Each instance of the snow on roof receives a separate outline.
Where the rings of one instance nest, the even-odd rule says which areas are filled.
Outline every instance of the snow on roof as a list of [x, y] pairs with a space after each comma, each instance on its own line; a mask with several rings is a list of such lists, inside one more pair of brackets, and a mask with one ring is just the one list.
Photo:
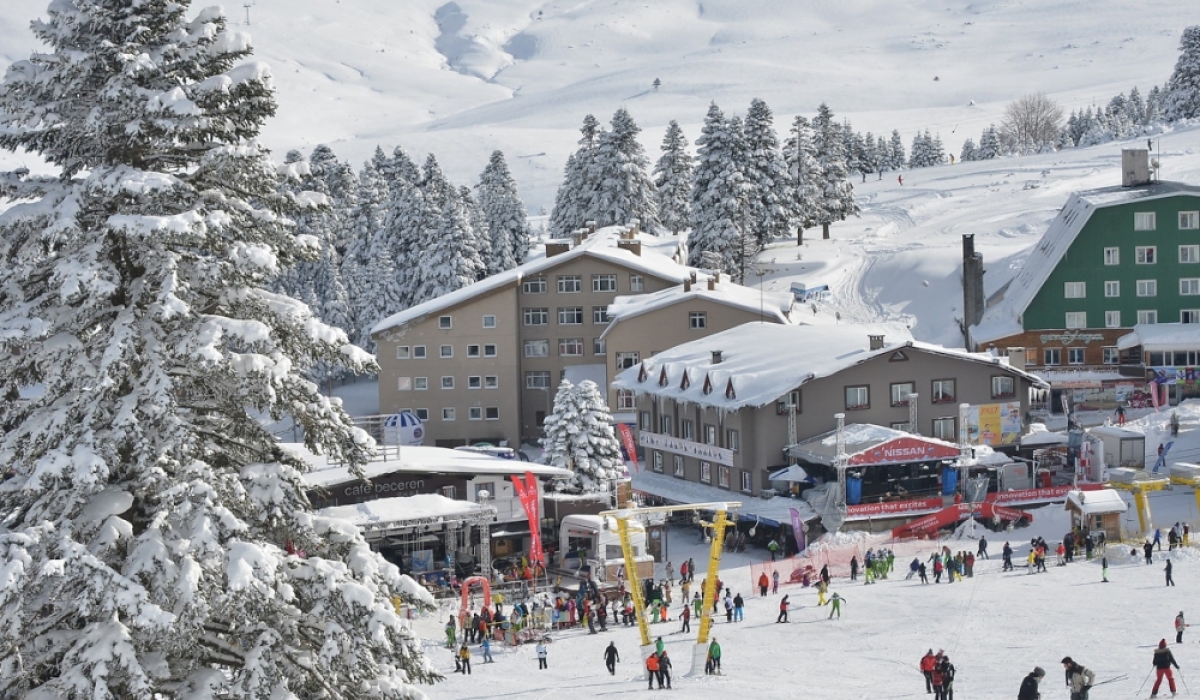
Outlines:
[[319, 510], [320, 515], [348, 520], [360, 528], [384, 526], [402, 526], [407, 522], [438, 517], [451, 519], [474, 515], [482, 515], [495, 508], [467, 501], [456, 500], [437, 494], [419, 494], [414, 496], [383, 498], [355, 504], [329, 507]]
[[[616, 388], [729, 410], [766, 405], [785, 393], [812, 380], [832, 375], [878, 356], [906, 348], [913, 348], [951, 358], [995, 365], [1040, 387], [1046, 385], [1041, 379], [1012, 367], [1004, 360], [985, 353], [975, 353], [914, 341], [910, 332], [904, 325], [891, 323], [802, 326], [751, 322], [719, 333], [674, 347], [621, 372], [612, 384]], [[869, 350], [870, 335], [884, 336], [884, 348]], [[713, 351], [722, 351], [722, 363], [713, 364]], [[681, 380], [685, 370], [690, 374], [686, 388]]]
[[[959, 456], [959, 448], [952, 443], [935, 438], [917, 435], [887, 427], [870, 424], [847, 424], [843, 431], [846, 455], [850, 457], [865, 453], [877, 446], [899, 439], [908, 439], [953, 452], [952, 456], [933, 457], [933, 459], [948, 459]], [[813, 437], [788, 447], [788, 452], [791, 456], [805, 459], [817, 463], [832, 465], [836, 457], [837, 431], [833, 430]], [[911, 452], [906, 452], [901, 462], [912, 461], [927, 461], [919, 457], [913, 457]]]
[[1147, 201], [1181, 194], [1200, 195], [1200, 187], [1173, 182], [1160, 182], [1140, 187], [1112, 187], [1082, 192], [1073, 193], [1034, 248], [1022, 269], [1007, 287], [1002, 298], [986, 310], [981, 321], [970, 329], [971, 339], [978, 345], [1023, 332], [1021, 317], [1059, 263], [1095, 210], [1137, 201]]
[[1144, 433], [1134, 431], [1114, 426], [1095, 426], [1097, 427], [1087, 428], [1087, 432], [1092, 435], [1096, 435], [1104, 437], [1112, 437], [1122, 439], [1146, 439]]
[[755, 516], [772, 521], [776, 524], [791, 523], [789, 509], [796, 508], [804, 522], [817, 518], [817, 512], [805, 501], [783, 497], [765, 499], [748, 494], [732, 494], [728, 490], [700, 483], [684, 480], [647, 470], [642, 470], [631, 475], [633, 489], [677, 503], [695, 503], [740, 501], [742, 505], [737, 509], [739, 516]]
[[1139, 324], [1134, 326], [1131, 333], [1121, 336], [1116, 343], [1119, 350], [1126, 350], [1141, 346], [1145, 352], [1154, 352], [1176, 350], [1200, 350], [1200, 324], [1164, 323], [1160, 324]]
[[724, 280], [714, 283], [714, 289], [708, 289], [709, 276], [698, 276], [697, 282], [692, 283], [690, 291], [684, 291], [684, 285], [680, 285], [649, 294], [618, 296], [608, 308], [608, 313], [611, 323], [605, 331], [605, 335], [619, 322], [665, 307], [697, 299], [706, 300], [763, 315], [778, 323], [791, 323], [789, 316], [794, 302], [794, 297], [791, 293], [765, 292]]
[[1068, 444], [1068, 439], [1066, 435], [1059, 433], [1049, 431], [1043, 423], [1031, 423], [1029, 426], [1029, 432], [1019, 438], [1019, 443], [1021, 447], [1039, 447], [1060, 446]]
[[1072, 506], [1086, 516], [1098, 514], [1123, 513], [1128, 510], [1128, 504], [1124, 501], [1119, 492], [1114, 489], [1097, 489], [1099, 490], [1084, 491], [1074, 490], [1067, 493], [1067, 509]]
[[1116, 381], [1120, 380], [1131, 381], [1130, 377], [1122, 375], [1117, 370], [1091, 369], [1084, 369], [1074, 370], [1070, 369], [1060, 370], [1043, 370], [1035, 370], [1034, 374], [1049, 383], [1056, 385], [1073, 382], [1089, 382]]
[[[519, 283], [526, 277], [533, 276], [580, 257], [594, 257], [650, 276], [681, 283], [694, 269], [682, 265], [643, 244], [639, 255], [618, 246], [617, 242], [627, 227], [611, 226], [599, 230], [569, 250], [549, 257], [541, 257], [457, 290], [414, 306], [381, 320], [370, 331], [372, 335], [418, 320], [430, 314], [451, 308], [483, 294]], [[570, 243], [565, 240], [556, 242]]]
[[[412, 446], [400, 448], [398, 458], [369, 462], [364, 468], [367, 477], [372, 478], [386, 474], [406, 472], [471, 475], [500, 475], [523, 474], [527, 471], [544, 478], [570, 478], [569, 470], [535, 463], [505, 459], [478, 452], [456, 450], [440, 447]], [[306, 482], [313, 486], [329, 486], [358, 480], [345, 465], [329, 465], [326, 456], [312, 454], [302, 443], [285, 443], [283, 447], [313, 466], [313, 470], [305, 475]]]

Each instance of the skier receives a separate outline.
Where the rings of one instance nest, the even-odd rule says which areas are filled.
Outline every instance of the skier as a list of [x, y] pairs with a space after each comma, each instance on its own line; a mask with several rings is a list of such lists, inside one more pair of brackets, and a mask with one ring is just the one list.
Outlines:
[[782, 599], [779, 606], [779, 613], [776, 623], [788, 623], [788, 607], [789, 605], [788, 600], [789, 596], [785, 595]]
[[1184, 629], [1190, 625], [1185, 623], [1183, 610], [1182, 612], [1181, 610], [1175, 619], [1174, 624], [1177, 635], [1176, 636], [1176, 644], [1182, 644], [1182, 637]]
[[932, 649], [929, 649], [926, 655], [922, 657], [919, 663], [919, 668], [925, 679], [927, 691], [928, 695], [933, 692], [932, 685], [932, 673], [936, 662], [936, 658]]
[[1071, 690], [1070, 700], [1088, 700], [1088, 692], [1096, 680], [1092, 671], [1073, 661], [1072, 657], [1066, 656], [1061, 661], [1064, 667], [1066, 683]]
[[1165, 586], [1174, 586], [1175, 584], [1173, 580], [1172, 573], [1173, 568], [1172, 563], [1169, 558], [1166, 562], [1166, 565], [1164, 569], [1165, 575]]
[[981, 558], [988, 559], [987, 544], [986, 537], [981, 537], [978, 546], [977, 554], [977, 558]]
[[456, 645], [456, 626], [453, 618], [450, 618], [445, 627], [446, 640], [447, 648], [454, 649]]
[[604, 655], [606, 666], [610, 673], [610, 675], [615, 675], [615, 666], [619, 661], [619, 653], [615, 645], [615, 642], [610, 642], [610, 645], [605, 650]]
[[1145, 560], [1145, 565], [1150, 565], [1152, 562], [1153, 546], [1150, 540], [1145, 540], [1143, 547]]
[[927, 570], [924, 562], [919, 564], [918, 572], [919, 578], [922, 584], [928, 584]]
[[723, 602], [726, 614], [727, 623], [730, 623], [734, 621], [734, 604], [732, 599], [727, 592]]
[[767, 597], [770, 582], [765, 571], [761, 573], [758, 581], [760, 593], [760, 597]]
[[490, 640], [488, 637], [484, 636], [481, 643], [481, 649], [485, 663], [493, 663], [494, 661], [491, 655], [490, 648]]
[[831, 620], [836, 612], [836, 614], [840, 620], [840, 614], [841, 604], [847, 601], [835, 592], [829, 602], [832, 607], [829, 617]]
[[825, 596], [828, 588], [827, 583], [823, 580], [819, 580], [815, 587], [818, 593], [818, 605], [823, 606], [828, 602]]
[[691, 607], [685, 604], [681, 613], [682, 625], [680, 632], [682, 633], [686, 632], [690, 632], [690, 627]]
[[902, 175], [898, 175], [898, 182], [901, 187], [903, 184], [903, 179]]
[[659, 670], [660, 690], [662, 687], [664, 681], [667, 689], [671, 689], [671, 678], [670, 671], [672, 664], [665, 649], [659, 655]]
[[850, 580], [853, 581], [857, 580], [857, 578], [859, 567], [858, 561], [856, 556], [852, 556], [850, 563]]
[[1026, 676], [1021, 685], [1017, 700], [1040, 700], [1040, 694], [1038, 688], [1039, 682], [1045, 675], [1045, 671], [1040, 667], [1035, 667], [1031, 673]]
[[774, 539], [769, 541], [767, 546], [772, 562], [776, 561], [776, 558], [780, 548], [778, 542]]
[[909, 567], [910, 571], [906, 577], [906, 581], [910, 579], [919, 572], [921, 565], [919, 558], [916, 557], [915, 556]]
[[470, 663], [471, 655], [468, 646], [464, 642], [460, 648], [458, 653], [461, 664], [460, 672], [466, 675], [471, 675], [471, 670]]
[[1007, 571], [1014, 570], [1012, 559], [1013, 550], [1007, 541], [1004, 545], [1002, 552], [1003, 560], [1003, 564], [1002, 571]]
[[653, 689], [655, 680], [658, 680], [660, 689], [663, 687], [660, 671], [659, 657], [657, 653], [651, 653], [646, 660], [646, 668], [648, 672], [648, 689]]
[[665, 648], [665, 644], [660, 636], [655, 641], [655, 653], [661, 653]]
[[744, 600], [739, 592], [733, 599], [733, 621], [738, 622], [743, 621], [744, 617]]
[[1161, 544], [1162, 540], [1161, 533], [1161, 528], [1156, 528], [1153, 539], [1152, 543], [1158, 551], [1161, 551]]
[[772, 594], [778, 593], [779, 581], [779, 571], [774, 571], [772, 575]]
[[721, 661], [722, 649], [714, 637], [709, 646], [707, 657], [711, 666], [711, 674], [721, 675]]
[[1173, 697], [1176, 693], [1176, 687], [1171, 667], [1180, 668], [1168, 647], [1166, 641], [1162, 639], [1153, 655], [1152, 664], [1156, 670], [1157, 677], [1150, 698], [1156, 698], [1164, 676], [1167, 678], [1169, 687]]
[[1124, 406], [1119, 405], [1116, 410], [1116, 414], [1118, 426], [1124, 426], [1126, 423], [1126, 414]]
[[543, 670], [547, 668], [547, 648], [545, 645], [544, 641], [539, 641], [534, 649], [538, 660], [539, 670]]
[[942, 684], [942, 693], [941, 700], [953, 700], [953, 682], [956, 672], [954, 665], [950, 663], [948, 655], [943, 655], [938, 663], [937, 667], [941, 674]]

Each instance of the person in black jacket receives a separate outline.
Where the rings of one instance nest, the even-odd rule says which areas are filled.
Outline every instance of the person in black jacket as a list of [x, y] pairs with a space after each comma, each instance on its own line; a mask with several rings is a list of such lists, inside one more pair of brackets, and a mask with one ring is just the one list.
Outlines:
[[610, 645], [605, 650], [604, 655], [606, 666], [610, 673], [610, 675], [615, 675], [615, 664], [619, 662], [619, 653], [615, 645], [615, 642], [610, 642]]
[[1088, 700], [1088, 694], [1095, 681], [1095, 676], [1093, 672], [1075, 661], [1071, 657], [1067, 656], [1062, 659], [1065, 672], [1066, 685], [1070, 688], [1070, 700]]
[[1013, 549], [1007, 541], [1004, 545], [1002, 552], [1003, 556], [1003, 564], [1002, 571], [1006, 571], [1013, 570], [1014, 568], [1012, 560]]
[[1176, 687], [1171, 668], [1180, 668], [1163, 638], [1154, 652], [1152, 662], [1157, 674], [1156, 681], [1152, 689], [1151, 699], [1156, 697], [1164, 676], [1167, 678], [1169, 687], [1173, 696], [1176, 692]]
[[[953, 700], [953, 682], [956, 671], [954, 665], [950, 663], [949, 656], [943, 654], [936, 667], [934, 672], [935, 684], [935, 700]], [[940, 675], [941, 683], [941, 693], [939, 697], [937, 694], [938, 687], [936, 682]]]
[[659, 688], [662, 689], [664, 681], [667, 689], [671, 689], [671, 675], [670, 671], [672, 666], [671, 660], [669, 659], [667, 651], [663, 650], [659, 655]]
[[1039, 684], [1040, 680], [1045, 676], [1045, 671], [1040, 667], [1035, 667], [1025, 678], [1022, 682], [1019, 692], [1017, 700], [1040, 700]]

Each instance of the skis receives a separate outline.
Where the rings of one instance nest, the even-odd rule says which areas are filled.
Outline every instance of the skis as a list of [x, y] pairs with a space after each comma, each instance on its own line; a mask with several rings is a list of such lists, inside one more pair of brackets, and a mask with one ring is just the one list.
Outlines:
[[1102, 681], [1099, 681], [1093, 684], [1092, 687], [1098, 686], [1113, 682], [1124, 680], [1128, 678], [1128, 674], [1121, 674]]

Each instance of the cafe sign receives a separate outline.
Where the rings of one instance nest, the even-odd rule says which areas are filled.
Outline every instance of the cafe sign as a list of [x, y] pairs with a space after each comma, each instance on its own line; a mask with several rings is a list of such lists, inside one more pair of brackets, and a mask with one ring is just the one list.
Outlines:
[[1041, 334], [1040, 339], [1043, 344], [1047, 343], [1056, 342], [1063, 345], [1070, 345], [1076, 342], [1087, 344], [1093, 342], [1100, 342], [1104, 340], [1104, 335], [1096, 333], [1082, 333], [1077, 330], [1070, 330], [1057, 333]]
[[652, 433], [644, 431], [639, 431], [638, 442], [643, 447], [717, 463], [726, 466], [733, 466], [733, 450], [695, 442], [666, 435]]

